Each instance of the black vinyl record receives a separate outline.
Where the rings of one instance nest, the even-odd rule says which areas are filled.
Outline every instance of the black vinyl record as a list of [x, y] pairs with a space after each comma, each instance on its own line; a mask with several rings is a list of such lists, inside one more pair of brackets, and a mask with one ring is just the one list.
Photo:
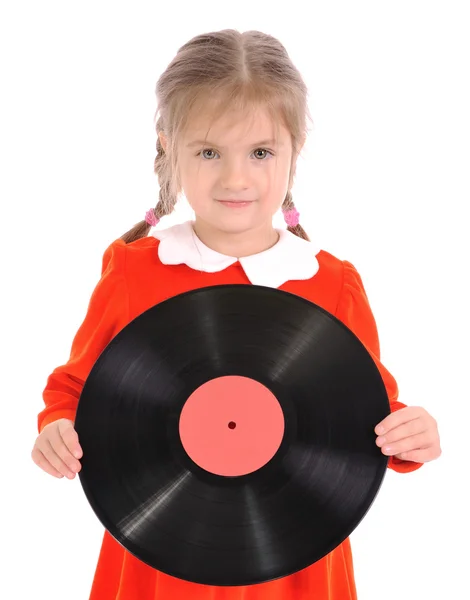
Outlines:
[[[75, 425], [83, 450], [80, 480], [89, 503], [104, 527], [126, 550], [151, 567], [178, 578], [197, 583], [222, 586], [250, 585], [277, 579], [306, 568], [329, 553], [353, 532], [370, 508], [382, 484], [388, 459], [375, 444], [374, 426], [389, 414], [390, 407], [382, 377], [366, 348], [344, 324], [322, 308], [298, 296], [280, 290], [250, 285], [224, 285], [193, 290], [157, 304], [134, 319], [105, 347], [88, 376], [80, 398]], [[212, 391], [204, 396], [200, 390], [211, 383]], [[255, 386], [264, 392], [256, 397]]]

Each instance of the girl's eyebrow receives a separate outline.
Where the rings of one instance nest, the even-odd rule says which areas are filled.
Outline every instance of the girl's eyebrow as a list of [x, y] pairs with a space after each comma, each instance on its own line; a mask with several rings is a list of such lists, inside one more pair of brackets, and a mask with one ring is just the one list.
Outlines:
[[[258, 142], [254, 142], [248, 145], [249, 147], [258, 146], [262, 146], [266, 145], [273, 146], [275, 145], [280, 146], [284, 145], [273, 139], [269, 139], [267, 140], [263, 140]], [[208, 141], [197, 141], [193, 141], [188, 144], [187, 143], [187, 147], [199, 146], [203, 145], [208, 146], [213, 146], [217, 147], [224, 148], [224, 147], [212, 142]]]

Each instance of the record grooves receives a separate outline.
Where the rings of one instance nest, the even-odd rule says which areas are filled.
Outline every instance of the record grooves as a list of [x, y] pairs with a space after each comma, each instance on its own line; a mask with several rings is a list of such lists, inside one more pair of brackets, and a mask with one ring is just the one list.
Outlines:
[[91, 507], [105, 528], [132, 554], [155, 569], [187, 581], [220, 586], [251, 585], [290, 575], [322, 558], [348, 537], [366, 515], [380, 488], [388, 461], [375, 444], [374, 426], [391, 411], [382, 377], [366, 348], [344, 324], [322, 308], [298, 296], [276, 289], [247, 285], [224, 285], [199, 289], [176, 296], [145, 311], [125, 327], [102, 352], [86, 380], [79, 403], [75, 425], [84, 452], [80, 480]]

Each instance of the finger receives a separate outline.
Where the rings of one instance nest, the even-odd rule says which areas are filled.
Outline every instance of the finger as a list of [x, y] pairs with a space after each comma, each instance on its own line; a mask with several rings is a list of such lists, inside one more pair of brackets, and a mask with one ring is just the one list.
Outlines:
[[71, 453], [69, 449], [65, 443], [60, 433], [60, 429], [56, 429], [51, 432], [49, 439], [51, 445], [53, 449], [58, 456], [68, 468], [71, 472], [75, 473], [79, 472], [81, 467], [80, 463]]
[[57, 454], [51, 444], [48, 440], [44, 440], [44, 442], [39, 448], [51, 465], [58, 471], [63, 475], [70, 479], [74, 479], [75, 475], [67, 466]]
[[405, 438], [423, 433], [426, 431], [426, 423], [421, 419], [415, 419], [388, 431], [386, 435], [379, 436], [376, 440], [377, 445], [381, 447], [386, 444], [390, 444]]
[[34, 448], [32, 452], [31, 456], [35, 464], [41, 468], [45, 472], [57, 478], [63, 478], [63, 476], [58, 470], [53, 467], [43, 454], [38, 448]]
[[382, 436], [392, 429], [397, 427], [404, 423], [418, 418], [422, 415], [423, 409], [420, 407], [405, 407], [390, 414], [375, 427], [375, 433]]
[[388, 456], [393, 456], [405, 452], [410, 452], [415, 450], [428, 448], [431, 445], [429, 437], [426, 433], [408, 437], [395, 442], [393, 444], [382, 446], [382, 453]]
[[83, 453], [82, 449], [79, 443], [78, 435], [73, 426], [71, 422], [59, 424], [59, 431], [62, 438], [65, 444], [70, 452], [74, 457], [78, 459], [82, 457]]

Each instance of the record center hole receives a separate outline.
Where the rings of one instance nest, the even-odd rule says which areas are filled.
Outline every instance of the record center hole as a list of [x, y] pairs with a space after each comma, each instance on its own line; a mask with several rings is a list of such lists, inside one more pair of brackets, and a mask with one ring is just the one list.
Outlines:
[[236, 428], [236, 423], [232, 421], [228, 423], [228, 424], [229, 429], [233, 429], [232, 430]]

